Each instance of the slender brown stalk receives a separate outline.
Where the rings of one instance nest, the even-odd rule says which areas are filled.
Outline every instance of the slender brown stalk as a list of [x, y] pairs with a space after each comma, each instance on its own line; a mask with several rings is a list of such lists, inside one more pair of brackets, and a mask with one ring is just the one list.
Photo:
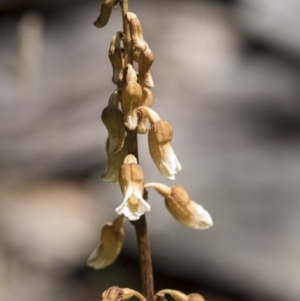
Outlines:
[[[142, 215], [139, 220], [131, 222], [135, 228], [137, 240], [139, 255], [139, 259], [141, 275], [142, 289], [142, 293], [148, 301], [154, 301], [154, 289], [153, 276], [151, 255], [149, 237], [147, 227], [146, 219], [145, 215]], [[132, 64], [133, 62], [132, 43], [130, 35], [129, 28], [125, 16], [128, 11], [128, 0], [122, 0], [120, 1], [122, 12], [124, 38], [125, 58], [126, 64]], [[138, 159], [138, 148], [137, 131], [135, 130], [131, 131], [127, 129], [127, 138], [128, 152], [133, 155]], [[144, 199], [147, 200], [147, 192], [145, 189], [144, 195]]]
[[145, 214], [140, 217], [139, 220], [132, 222], [135, 228], [137, 239], [139, 254], [140, 269], [141, 273], [142, 283], [142, 290], [143, 294], [146, 298], [149, 301], [149, 300], [153, 301], [154, 297], [154, 289], [153, 278], [152, 265], [150, 247], [149, 239]]

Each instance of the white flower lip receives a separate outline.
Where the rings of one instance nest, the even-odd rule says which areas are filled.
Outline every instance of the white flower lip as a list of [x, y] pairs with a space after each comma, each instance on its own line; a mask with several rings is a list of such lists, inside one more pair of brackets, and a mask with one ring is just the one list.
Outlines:
[[209, 228], [213, 226], [213, 221], [208, 211], [203, 208], [204, 207], [192, 201], [194, 203], [195, 215], [195, 222], [194, 227], [197, 229], [205, 229]]
[[[127, 190], [125, 194], [124, 199], [120, 206], [119, 206], [115, 209], [118, 214], [124, 214], [128, 219], [133, 221], [139, 219], [141, 215], [142, 215], [146, 212], [149, 212], [151, 207], [150, 206], [143, 198], [140, 192], [135, 189], [133, 188], [135, 187], [130, 186]], [[138, 204], [132, 204], [131, 199], [132, 197], [138, 200]]]
[[175, 179], [175, 174], [180, 171], [182, 167], [175, 154], [170, 144], [167, 146], [164, 147], [168, 147], [168, 151], [165, 156], [165, 158], [162, 158], [162, 162], [161, 171], [163, 174], [164, 175], [170, 179], [173, 180]]

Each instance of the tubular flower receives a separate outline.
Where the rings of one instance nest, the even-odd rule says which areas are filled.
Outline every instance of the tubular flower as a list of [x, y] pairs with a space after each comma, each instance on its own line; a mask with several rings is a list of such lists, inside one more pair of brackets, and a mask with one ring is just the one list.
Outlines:
[[181, 170], [181, 166], [170, 143], [172, 139], [173, 133], [172, 127], [167, 121], [161, 120], [156, 112], [145, 106], [143, 106], [138, 109], [144, 114], [147, 114], [149, 120], [151, 124], [151, 126], [148, 132], [148, 141], [150, 154], [154, 162], [161, 174], [162, 174], [170, 179], [175, 179], [175, 174]]
[[117, 258], [121, 250], [124, 240], [125, 235], [123, 227], [126, 218], [122, 215], [115, 219], [113, 223], [106, 223], [102, 229], [101, 234], [101, 242], [94, 251], [93, 251], [88, 260], [87, 265], [96, 269], [102, 269], [112, 264]]
[[119, 175], [119, 171], [122, 165], [124, 160], [128, 153], [126, 139], [123, 146], [123, 147], [119, 152], [115, 153], [109, 153], [109, 139], [107, 139], [106, 146], [106, 150], [108, 157], [108, 159], [104, 172], [101, 177], [102, 180], [107, 182], [114, 183], [118, 181]]
[[124, 121], [125, 125], [129, 130], [133, 130], [137, 127], [138, 121], [137, 108], [140, 106], [142, 97], [142, 88], [138, 82], [137, 84], [137, 76], [135, 71], [132, 66], [133, 65], [128, 64], [127, 69], [126, 77], [125, 79], [125, 83], [122, 89], [121, 103], [124, 115]]
[[108, 136], [109, 142], [108, 153], [116, 153], [120, 151], [123, 147], [125, 139], [125, 127], [123, 121], [123, 114], [118, 107], [119, 98], [118, 91], [119, 90], [115, 90], [112, 94], [109, 100], [108, 106], [103, 110], [101, 118], [108, 131]]
[[152, 158], [154, 162], [161, 174], [162, 174], [170, 179], [175, 179], [175, 174], [181, 170], [181, 166], [170, 143], [173, 135], [173, 131], [171, 125], [166, 121], [161, 120], [152, 124], [148, 132], [148, 140], [150, 153]]
[[137, 164], [137, 160], [134, 155], [129, 154], [125, 159], [119, 173], [119, 182], [124, 198], [122, 204], [115, 209], [118, 214], [123, 214], [131, 220], [138, 220], [146, 211], [150, 211], [150, 205], [143, 199], [144, 185], [144, 177], [143, 172], [139, 164]]
[[163, 184], [157, 183], [146, 183], [145, 188], [151, 187], [156, 189], [165, 199], [165, 204], [169, 211], [177, 221], [186, 226], [196, 229], [206, 229], [214, 225], [211, 217], [209, 213], [200, 205], [190, 199], [188, 194], [186, 190], [180, 185], [174, 185], [170, 187]]

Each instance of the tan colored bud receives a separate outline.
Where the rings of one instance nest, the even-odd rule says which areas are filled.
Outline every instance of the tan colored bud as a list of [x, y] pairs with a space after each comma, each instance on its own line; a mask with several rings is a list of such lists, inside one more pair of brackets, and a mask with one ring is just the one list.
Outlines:
[[[172, 126], [166, 121], [160, 120], [153, 123], [150, 128], [148, 132], [148, 141], [150, 153], [152, 158], [160, 173], [164, 175], [170, 179], [175, 179], [175, 174], [181, 170], [181, 166], [170, 143], [172, 139], [173, 133]], [[152, 120], [149, 118], [150, 122]]]
[[122, 91], [121, 102], [122, 108], [124, 115], [124, 122], [126, 127], [130, 130], [134, 130], [137, 126], [138, 122], [138, 118], [137, 109], [140, 106], [142, 97], [142, 90], [141, 86], [137, 82], [137, 78], [136, 73], [132, 66], [133, 65], [128, 64], [127, 69], [125, 83], [123, 86]]
[[145, 86], [149, 88], [153, 88], [154, 87], [154, 83], [151, 75], [150, 68], [154, 61], [154, 55], [152, 51], [148, 46], [145, 51], [140, 53], [139, 58], [138, 65], [139, 83], [143, 86]]
[[152, 92], [149, 88], [145, 87], [142, 87], [142, 93], [141, 106], [153, 107], [152, 106], [153, 102], [153, 96]]
[[106, 290], [102, 293], [102, 301], [122, 301], [124, 297], [124, 294], [122, 289], [116, 286], [113, 286]]
[[123, 214], [131, 220], [138, 220], [146, 211], [150, 211], [150, 205], [143, 199], [144, 185], [144, 179], [143, 170], [137, 162], [137, 160], [133, 155], [129, 154], [125, 159], [119, 173], [119, 182], [124, 198], [122, 204], [115, 209], [118, 214]]
[[93, 251], [88, 260], [87, 265], [96, 269], [102, 269], [112, 264], [117, 258], [120, 253], [124, 240], [125, 235], [123, 227], [126, 219], [125, 216], [122, 215], [115, 219], [113, 223], [106, 223], [101, 232], [101, 242], [94, 251]]
[[123, 32], [118, 32], [118, 33], [114, 35], [111, 41], [109, 51], [109, 58], [112, 65], [113, 71], [113, 75], [112, 80], [114, 84], [119, 84], [122, 82], [123, 78], [123, 73], [125, 66], [125, 59], [124, 50], [121, 46], [121, 41], [123, 36]]
[[108, 153], [109, 145], [109, 140], [107, 140], [106, 145], [106, 151], [108, 156], [108, 160], [103, 174], [101, 178], [104, 181], [112, 183], [118, 182], [119, 176], [119, 171], [122, 165], [124, 160], [128, 153], [126, 138], [122, 149], [118, 152], [114, 154], [115, 153]]
[[123, 120], [124, 119], [123, 114], [118, 107], [119, 97], [118, 92], [119, 91], [115, 90], [110, 97], [108, 106], [103, 110], [101, 118], [108, 131], [108, 135], [109, 143], [108, 153], [116, 153], [120, 151], [123, 147], [125, 139], [125, 128]]
[[168, 294], [176, 301], [205, 301], [205, 300], [201, 295], [194, 293], [187, 295], [181, 292], [176, 290], [164, 289], [156, 293], [156, 296], [165, 296], [163, 295]]
[[157, 183], [146, 183], [145, 188], [152, 187], [165, 198], [165, 202], [166, 206], [175, 219], [184, 225], [196, 229], [206, 229], [214, 225], [211, 217], [209, 213], [200, 205], [190, 199], [188, 194], [186, 190], [180, 185], [174, 185], [170, 187], [163, 184]]
[[142, 52], [146, 50], [148, 45], [147, 44], [144, 40], [143, 35], [143, 30], [140, 22], [137, 17], [134, 13], [129, 12], [126, 14], [126, 18], [129, 24], [129, 27], [131, 36], [135, 50]]
[[101, 7], [100, 14], [96, 21], [95, 20], [94, 24], [97, 28], [101, 28], [105, 26], [108, 22], [110, 18], [111, 13], [115, 4], [116, 0], [106, 0], [102, 3]]

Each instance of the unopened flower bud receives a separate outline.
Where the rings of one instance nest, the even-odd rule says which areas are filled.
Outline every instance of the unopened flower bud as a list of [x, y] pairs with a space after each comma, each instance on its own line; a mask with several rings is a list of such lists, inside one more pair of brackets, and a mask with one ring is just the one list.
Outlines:
[[93, 251], [88, 260], [87, 265], [96, 269], [102, 269], [112, 264], [117, 258], [121, 250], [124, 240], [125, 235], [123, 227], [126, 219], [125, 216], [122, 215], [115, 219], [113, 223], [106, 223], [101, 232], [101, 242], [94, 251]]
[[143, 86], [145, 86], [149, 88], [153, 88], [154, 87], [154, 83], [151, 75], [150, 68], [152, 64], [154, 61], [154, 55], [152, 51], [148, 46], [147, 49], [143, 52], [141, 52], [139, 56], [138, 67], [139, 83]]
[[134, 130], [137, 126], [138, 122], [138, 118], [137, 109], [140, 106], [142, 97], [142, 90], [141, 86], [137, 82], [137, 78], [136, 73], [132, 66], [130, 63], [127, 67], [125, 82], [122, 89], [121, 103], [124, 116], [124, 122], [126, 127], [130, 130]]
[[108, 156], [108, 160], [103, 174], [101, 178], [104, 181], [112, 183], [118, 182], [119, 176], [119, 171], [122, 165], [124, 160], [128, 153], [126, 139], [123, 146], [123, 147], [119, 152], [115, 153], [110, 153], [108, 152], [109, 146], [109, 141], [107, 138], [106, 147], [106, 151]]
[[187, 295], [179, 291], [175, 290], [168, 289], [164, 289], [156, 293], [156, 296], [165, 296], [163, 295], [168, 294], [176, 301], [205, 301], [205, 300], [201, 295], [194, 293]]
[[[154, 162], [161, 174], [162, 174], [170, 179], [175, 179], [175, 174], [181, 170], [181, 166], [178, 160], [170, 143], [172, 139], [173, 133], [172, 126], [166, 121], [160, 120], [152, 124], [148, 132], [148, 141], [150, 153], [152, 158]], [[149, 118], [150, 122], [152, 120]]]
[[147, 188], [151, 187], [156, 189], [158, 193], [159, 193], [165, 198], [165, 202], [166, 206], [175, 219], [184, 225], [196, 229], [206, 229], [214, 225], [211, 217], [209, 213], [200, 205], [190, 199], [188, 194], [186, 190], [180, 185], [174, 185], [170, 187], [163, 184], [157, 183], [148, 183], [144, 186]]
[[112, 94], [109, 100], [108, 106], [103, 110], [101, 118], [108, 131], [108, 135], [109, 143], [108, 153], [116, 153], [120, 151], [123, 147], [125, 138], [125, 128], [123, 120], [123, 114], [118, 107], [119, 97], [118, 92], [116, 89]]
[[106, 0], [102, 3], [101, 7], [100, 14], [96, 21], [94, 23], [95, 26], [99, 28], [101, 28], [105, 26], [108, 22], [116, 0]]
[[134, 13], [129, 12], [126, 14], [126, 18], [129, 24], [129, 26], [130, 32], [134, 47], [136, 50], [142, 52], [146, 50], [148, 45], [147, 44], [144, 40], [143, 35], [143, 30], [140, 22], [137, 17]]
[[146, 211], [150, 211], [150, 205], [143, 199], [144, 185], [144, 177], [142, 169], [138, 163], [134, 155], [129, 154], [125, 159], [119, 173], [119, 182], [124, 198], [122, 204], [115, 209], [118, 214], [123, 214], [131, 220], [138, 220]]
[[113, 71], [113, 75], [112, 80], [114, 84], [119, 84], [122, 82], [123, 78], [123, 71], [125, 67], [125, 63], [124, 50], [121, 46], [121, 42], [123, 34], [122, 32], [118, 32], [118, 33], [114, 35], [111, 41], [109, 51], [109, 58], [112, 65]]

